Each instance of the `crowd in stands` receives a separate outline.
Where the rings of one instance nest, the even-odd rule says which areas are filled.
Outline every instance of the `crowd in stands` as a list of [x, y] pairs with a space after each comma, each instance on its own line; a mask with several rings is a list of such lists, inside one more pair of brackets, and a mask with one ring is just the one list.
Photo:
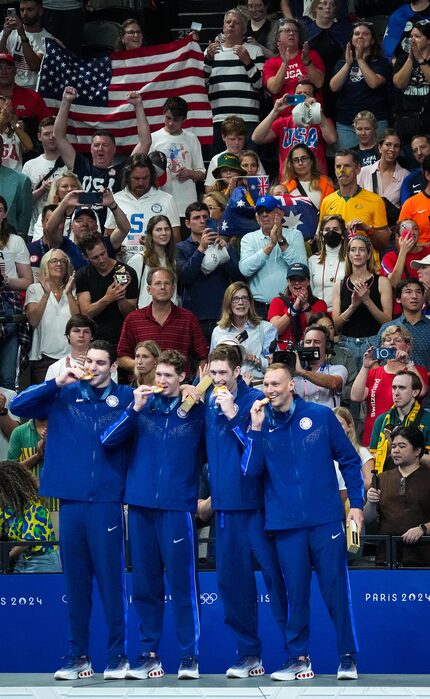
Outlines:
[[[164, 127], [151, 134], [146, 115], [152, 107], [133, 89], [127, 97], [135, 112], [135, 145], [126, 158], [117, 156], [115, 139], [107, 129], [94, 132], [88, 157], [77, 151], [70, 141], [70, 110], [78, 90], [66, 84], [58, 113], [53, 115], [36, 88], [47, 32], [41, 0], [20, 0], [18, 12], [7, 17], [0, 38], [0, 457], [21, 462], [19, 469], [0, 473], [0, 534], [16, 541], [39, 533], [45, 545], [10, 549], [11, 568], [18, 572], [38, 569], [24, 563], [38, 560], [54, 571], [60, 570], [52, 520], [36, 490], [49, 426], [41, 417], [22, 423], [7, 407], [20, 388], [57, 378], [68, 368], [81, 368], [91, 340], [108, 340], [118, 351], [117, 382], [137, 386], [153, 384], [158, 354], [175, 349], [185, 356], [184, 381], [191, 383], [205, 373], [208, 354], [225, 341], [240, 347], [243, 380], [259, 387], [271, 361], [294, 361], [295, 393], [307, 401], [333, 408], [362, 461], [365, 486], [369, 493], [369, 530], [405, 537], [404, 565], [429, 564], [429, 548], [413, 546], [427, 532], [430, 504], [421, 502], [430, 485], [430, 452], [421, 455], [419, 440], [412, 444], [413, 458], [403, 472], [400, 437], [392, 453], [392, 428], [416, 426], [424, 435], [424, 450], [430, 449], [430, 418], [427, 410], [430, 366], [430, 0], [396, 3], [382, 40], [369, 18], [357, 16], [354, 2], [281, 0], [278, 12], [269, 13], [267, 0], [250, 0], [228, 11], [218, 33], [204, 50], [204, 78], [213, 115], [214, 142], [205, 166], [199, 139], [187, 126], [187, 94], [167, 99], [163, 107]], [[132, 18], [121, 27], [118, 48], [128, 51], [142, 46], [142, 27]], [[50, 27], [61, 26], [66, 9], [48, 1]], [[403, 508], [416, 469], [420, 482], [411, 486], [413, 506], [396, 519], [385, 514]], [[210, 520], [210, 501], [203, 480], [199, 504], [202, 520]], [[58, 502], [48, 504], [54, 524]], [[79, 3], [68, 2], [75, 17]], [[374, 468], [380, 477], [378, 486], [371, 476]], [[421, 525], [421, 534], [407, 534]]]

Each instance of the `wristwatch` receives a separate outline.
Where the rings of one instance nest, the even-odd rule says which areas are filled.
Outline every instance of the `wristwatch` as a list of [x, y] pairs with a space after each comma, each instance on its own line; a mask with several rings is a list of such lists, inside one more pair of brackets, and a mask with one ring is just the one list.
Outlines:
[[419, 526], [422, 531], [424, 536], [428, 536], [426, 535], [428, 534], [426, 525], [422, 523], [423, 524], [419, 524]]

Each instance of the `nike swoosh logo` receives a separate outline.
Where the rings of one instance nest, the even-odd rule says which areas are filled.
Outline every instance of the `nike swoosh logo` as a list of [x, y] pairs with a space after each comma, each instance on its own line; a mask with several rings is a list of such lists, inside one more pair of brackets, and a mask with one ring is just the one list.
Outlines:
[[269, 433], [273, 432], [273, 430], [274, 432], [276, 428], [269, 428]]
[[424, 210], [417, 210], [418, 215], [419, 214], [424, 213], [428, 210], [426, 209]]
[[340, 536], [341, 532], [337, 533], [339, 534], [333, 535], [331, 536], [332, 540], [333, 540]]
[[117, 525], [113, 527], [108, 527], [107, 531], [110, 532], [118, 528], [118, 525]]
[[184, 537], [176, 540], [175, 538], [173, 541], [174, 544], [178, 543], [184, 540]]

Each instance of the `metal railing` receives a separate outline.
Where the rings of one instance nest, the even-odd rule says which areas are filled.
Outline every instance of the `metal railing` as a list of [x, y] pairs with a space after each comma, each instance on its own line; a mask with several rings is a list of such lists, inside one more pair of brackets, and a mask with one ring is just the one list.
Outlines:
[[[406, 567], [402, 561], [402, 537], [386, 535], [367, 535], [361, 536], [363, 549], [360, 553], [349, 558], [349, 566], [351, 570], [358, 569], [398, 569]], [[9, 552], [13, 547], [20, 546], [26, 548], [33, 544], [33, 540], [21, 541], [0, 541], [0, 575], [14, 573], [9, 561]], [[128, 540], [125, 544], [126, 553], [125, 568], [129, 573], [132, 569], [129, 553]], [[208, 565], [205, 559], [199, 559], [199, 569], [203, 571], [214, 570], [214, 566]], [[34, 540], [34, 545], [61, 545], [60, 540], [46, 541]], [[429, 568], [430, 564], [418, 562], [415, 566], [408, 563], [407, 568]], [[199, 539], [199, 543], [215, 544], [216, 550], [216, 540], [209, 537]], [[429, 562], [430, 560], [430, 536], [422, 536], [419, 542], [429, 545]], [[254, 569], [259, 570], [257, 562]], [[413, 549], [408, 547], [409, 552]]]

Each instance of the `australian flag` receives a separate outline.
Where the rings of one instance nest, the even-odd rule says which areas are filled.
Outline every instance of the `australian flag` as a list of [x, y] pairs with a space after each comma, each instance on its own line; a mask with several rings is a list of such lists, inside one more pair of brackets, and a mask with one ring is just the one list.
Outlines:
[[[237, 236], [242, 237], [247, 233], [258, 229], [258, 224], [255, 218], [255, 212], [254, 197], [250, 196], [249, 192], [243, 185], [234, 189], [224, 213], [220, 228], [221, 234], [225, 236]], [[280, 207], [284, 213], [284, 219], [283, 226], [288, 228], [295, 229], [302, 233], [305, 240], [313, 240], [318, 224], [318, 212], [308, 199], [302, 196], [292, 197], [288, 194], [276, 196], [280, 203]]]
[[270, 184], [268, 175], [261, 175], [263, 176], [247, 177], [247, 186], [250, 193], [254, 201], [255, 202], [259, 197], [267, 195], [269, 191]]

